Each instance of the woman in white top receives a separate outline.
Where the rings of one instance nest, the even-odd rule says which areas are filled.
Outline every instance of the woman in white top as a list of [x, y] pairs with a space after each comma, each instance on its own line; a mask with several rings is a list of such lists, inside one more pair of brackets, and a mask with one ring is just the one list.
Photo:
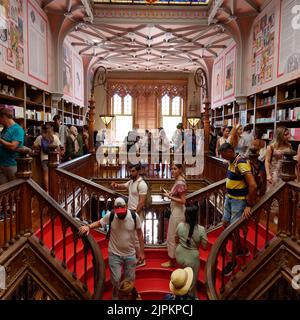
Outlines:
[[48, 192], [48, 183], [49, 179], [48, 166], [48, 160], [49, 146], [50, 144], [56, 146], [58, 150], [61, 145], [59, 138], [55, 135], [53, 131], [53, 127], [49, 123], [42, 126], [42, 132], [40, 136], [38, 136], [34, 142], [33, 149], [39, 151], [40, 151], [41, 161], [43, 173], [43, 186], [45, 191]]
[[246, 152], [247, 147], [246, 143], [242, 135], [243, 133], [243, 128], [241, 124], [237, 124], [232, 128], [229, 139], [229, 143], [233, 146], [234, 149], [237, 154], [242, 154]]
[[222, 132], [222, 136], [218, 138], [216, 146], [216, 156], [219, 157], [219, 155], [218, 150], [221, 145], [227, 142], [230, 134], [230, 128], [226, 126], [224, 128], [223, 126]]
[[164, 176], [165, 172], [165, 159], [168, 159], [170, 146], [169, 140], [167, 137], [165, 132], [163, 128], [159, 128], [159, 133], [154, 145], [155, 147], [155, 151], [159, 156], [159, 160], [158, 158], [159, 163], [156, 165], [156, 169], [157, 175], [159, 174], [160, 170], [160, 164], [162, 164], [161, 166], [162, 172], [162, 176]]

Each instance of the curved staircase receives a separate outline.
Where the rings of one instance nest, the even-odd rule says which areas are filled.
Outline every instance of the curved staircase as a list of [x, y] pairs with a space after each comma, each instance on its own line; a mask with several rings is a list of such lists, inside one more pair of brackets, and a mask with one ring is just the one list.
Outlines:
[[[136, 269], [136, 288], [141, 295], [143, 300], [162, 300], [165, 294], [170, 292], [169, 287], [170, 276], [174, 268], [162, 268], [160, 264], [168, 259], [167, 250], [164, 246], [160, 248], [145, 248], [146, 265]], [[205, 265], [212, 246], [223, 229], [218, 228], [213, 231], [208, 233], [208, 245], [207, 250], [200, 249], [199, 255], [200, 263], [200, 268], [197, 285], [198, 289], [198, 298], [205, 301], [207, 298], [204, 276]], [[91, 254], [87, 258], [87, 271], [84, 275], [84, 250], [82, 241], [78, 241], [76, 249], [76, 272], [77, 278], [83, 282], [86, 276], [89, 291], [93, 292], [93, 268]], [[106, 267], [105, 289], [103, 299], [106, 300], [111, 300], [111, 288], [110, 275], [108, 265], [108, 242], [105, 238], [105, 234], [91, 229], [91, 233], [97, 242], [102, 252]], [[62, 261], [63, 256], [63, 238], [62, 227], [58, 218], [56, 220], [54, 228], [55, 236], [55, 247], [56, 257]], [[65, 237], [66, 247], [66, 265], [69, 270], [73, 272], [74, 266], [74, 245], [70, 230], [68, 230]], [[251, 261], [255, 240], [254, 238], [255, 232], [254, 224], [250, 223], [248, 228], [247, 245], [250, 251], [250, 256], [245, 259]], [[51, 249], [51, 222], [46, 222], [44, 229], [44, 242], [47, 247]], [[258, 240], [258, 249], [264, 249], [266, 229], [261, 225], [259, 225]], [[216, 286], [218, 290], [221, 286], [221, 274], [222, 260], [219, 256], [218, 263], [218, 270], [216, 280]], [[229, 241], [227, 249], [230, 251], [231, 244]], [[269, 238], [275, 236], [269, 232]], [[238, 263], [243, 258], [237, 258]], [[238, 267], [235, 272], [239, 271]]]

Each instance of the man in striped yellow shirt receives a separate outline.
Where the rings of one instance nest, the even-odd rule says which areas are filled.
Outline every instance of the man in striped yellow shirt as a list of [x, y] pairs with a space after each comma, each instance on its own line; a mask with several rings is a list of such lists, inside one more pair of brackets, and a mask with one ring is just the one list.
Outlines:
[[[226, 143], [221, 145], [218, 151], [224, 159], [229, 161], [227, 173], [226, 188], [227, 192], [224, 205], [223, 225], [225, 227], [237, 221], [242, 215], [247, 218], [249, 218], [251, 214], [251, 208], [255, 205], [257, 185], [251, 170], [251, 166], [249, 160], [235, 153], [232, 144]], [[239, 236], [237, 236], [237, 249], [236, 256], [245, 255], [249, 255], [249, 250], [242, 249], [240, 245]], [[229, 262], [224, 269], [224, 275], [230, 275], [236, 265], [236, 262]]]

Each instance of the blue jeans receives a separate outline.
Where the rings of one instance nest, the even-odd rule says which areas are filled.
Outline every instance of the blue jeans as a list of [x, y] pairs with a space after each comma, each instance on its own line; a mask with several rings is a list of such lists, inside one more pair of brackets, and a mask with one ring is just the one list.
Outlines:
[[122, 272], [122, 268], [124, 265], [124, 278], [130, 280], [134, 281], [135, 279], [136, 260], [136, 256], [135, 254], [130, 256], [122, 256], [116, 255], [112, 253], [109, 253], [108, 260], [109, 265], [111, 282], [113, 287], [112, 298], [113, 300], [118, 298], [117, 293], [117, 289], [120, 283]]
[[245, 208], [247, 204], [246, 200], [242, 200], [230, 198], [231, 197], [226, 196], [225, 198], [224, 209], [224, 213], [223, 220], [228, 223], [231, 224], [237, 221], [242, 215]]

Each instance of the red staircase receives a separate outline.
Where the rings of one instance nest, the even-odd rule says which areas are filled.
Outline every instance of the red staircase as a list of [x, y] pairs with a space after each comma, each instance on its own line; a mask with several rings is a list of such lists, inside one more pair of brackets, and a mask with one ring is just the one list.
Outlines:
[[[169, 292], [169, 284], [170, 276], [174, 268], [165, 268], [161, 267], [161, 263], [167, 261], [168, 257], [166, 248], [145, 248], [146, 266], [137, 268], [136, 273], [136, 288], [141, 295], [143, 300], [162, 300], [165, 294]], [[206, 251], [200, 249], [199, 257], [200, 259], [200, 269], [198, 277], [198, 295], [199, 299], [203, 300], [207, 299], [205, 283], [204, 282], [204, 274], [205, 264], [209, 255], [211, 248], [215, 241], [222, 231], [222, 227], [208, 234], [208, 247]], [[111, 299], [111, 288], [110, 275], [108, 265], [108, 244], [104, 235], [92, 229], [91, 233], [101, 248], [102, 254], [106, 264], [106, 273], [105, 290], [103, 298], [105, 300]], [[62, 227], [58, 218], [56, 220], [54, 228], [55, 238], [55, 250], [56, 256], [61, 262], [63, 259], [63, 240]], [[68, 230], [65, 237], [66, 247], [66, 264], [68, 269], [73, 273], [74, 263], [74, 245], [70, 230]], [[76, 250], [76, 270], [77, 278], [84, 282], [84, 255], [82, 242], [79, 239]], [[251, 254], [246, 260], [251, 260], [254, 246], [254, 242], [255, 228], [253, 224], [250, 224], [248, 229], [247, 244]], [[88, 254], [87, 265], [87, 283], [91, 293], [93, 290], [93, 276], [92, 257]], [[52, 230], [50, 222], [46, 222], [44, 229], [44, 242], [47, 247], [51, 249], [51, 236]], [[264, 227], [259, 224], [258, 233], [258, 249], [263, 249], [266, 236], [266, 231]], [[218, 262], [217, 289], [221, 287], [221, 277], [220, 273], [222, 264], [220, 256]], [[272, 238], [274, 235], [270, 233], [269, 237]], [[227, 246], [229, 250], [230, 242]], [[39, 237], [39, 230], [37, 234]]]

